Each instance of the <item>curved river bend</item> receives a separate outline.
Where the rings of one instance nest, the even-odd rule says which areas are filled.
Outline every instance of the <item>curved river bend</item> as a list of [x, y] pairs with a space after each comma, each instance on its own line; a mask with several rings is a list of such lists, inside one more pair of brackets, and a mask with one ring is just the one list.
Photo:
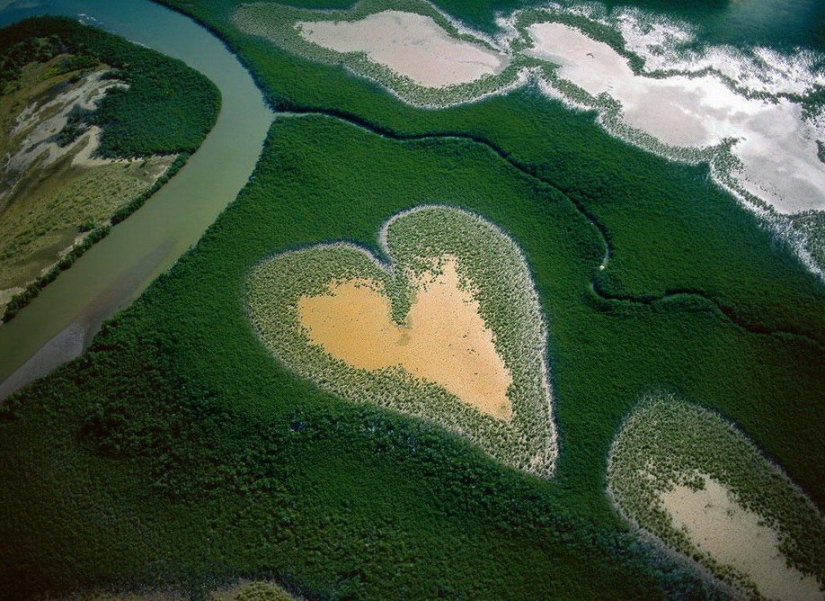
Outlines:
[[220, 88], [223, 103], [216, 125], [199, 150], [190, 159], [186, 166], [139, 210], [122, 223], [49, 286], [11, 322], [0, 327], [0, 400], [17, 388], [83, 352], [104, 319], [136, 298], [156, 276], [169, 268], [197, 240], [246, 183], [258, 159], [266, 133], [274, 118], [248, 72], [217, 38], [186, 17], [146, 0], [48, 0], [25, 3], [26, 8], [0, 10], [0, 28], [30, 15], [57, 14], [73, 16], [181, 60], [206, 75]]

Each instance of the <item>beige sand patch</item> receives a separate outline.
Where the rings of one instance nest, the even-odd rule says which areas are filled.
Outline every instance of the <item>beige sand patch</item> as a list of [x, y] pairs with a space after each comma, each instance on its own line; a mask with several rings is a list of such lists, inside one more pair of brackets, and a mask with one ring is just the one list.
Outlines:
[[460, 288], [455, 258], [451, 257], [444, 261], [440, 274], [428, 272], [414, 283], [415, 293], [406, 324], [401, 327], [393, 322], [389, 297], [374, 283], [360, 278], [331, 284], [328, 295], [301, 297], [298, 306], [302, 325], [308, 330], [311, 342], [324, 348], [327, 352], [354, 367], [373, 371], [399, 365], [418, 378], [440, 385], [465, 403], [491, 416], [506, 420], [512, 417], [512, 407], [506, 391], [513, 381], [510, 373], [495, 348], [493, 335], [479, 314], [479, 305], [469, 290]]
[[436, 88], [473, 82], [485, 76], [500, 73], [509, 63], [507, 56], [478, 44], [452, 37], [430, 17], [415, 13], [389, 10], [376, 13], [357, 21], [308, 21], [295, 23], [302, 37], [306, 40], [330, 50], [343, 53], [363, 51], [371, 61], [382, 65], [401, 75], [405, 76], [424, 87]]
[[677, 529], [682, 530], [699, 549], [707, 553], [718, 563], [730, 566], [744, 573], [756, 586], [760, 594], [767, 598], [788, 601], [820, 600], [825, 598], [815, 577], [807, 576], [787, 565], [785, 557], [779, 550], [780, 540], [775, 530], [764, 524], [758, 515], [742, 507], [732, 496], [727, 488], [712, 478], [705, 476], [705, 485], [703, 490], [694, 490], [686, 486], [675, 486], [672, 490], [659, 494], [662, 503]]

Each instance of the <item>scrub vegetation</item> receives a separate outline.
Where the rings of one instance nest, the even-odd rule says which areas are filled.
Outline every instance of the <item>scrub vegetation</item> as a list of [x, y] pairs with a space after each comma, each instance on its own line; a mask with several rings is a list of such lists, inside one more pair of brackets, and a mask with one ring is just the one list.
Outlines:
[[[573, 113], [529, 89], [437, 111], [413, 108], [339, 66], [304, 59], [233, 27], [234, 0], [168, 1], [216, 30], [245, 61], [273, 106], [294, 112], [274, 123], [253, 179], [197, 246], [129, 308], [107, 323], [85, 356], [14, 395], [3, 404], [0, 428], [0, 598], [26, 598], [103, 586], [176, 585], [198, 596], [240, 576], [274, 580], [307, 598], [637, 599], [722, 597], [688, 564], [677, 563], [626, 525], [605, 492], [608, 455], [616, 434], [640, 397], [663, 388], [730, 419], [821, 508], [825, 506], [825, 350], [825, 288], [751, 213], [709, 181], [707, 167], [672, 164], [605, 135], [590, 113]], [[290, 370], [268, 352], [249, 323], [247, 297], [250, 271], [275, 254], [346, 240], [382, 258], [375, 234], [392, 215], [428, 202], [465, 209], [500, 227], [524, 253], [545, 319], [560, 450], [553, 479], [546, 480], [501, 465], [467, 440], [425, 421], [340, 398]], [[446, 0], [438, 6], [481, 30], [492, 31], [490, 3]], [[329, 2], [311, 8], [345, 8], [349, 2]]]
[[[234, 585], [222, 586], [214, 590], [202, 593], [201, 598], [205, 601], [300, 601], [299, 599], [280, 587], [272, 583], [264, 581], [241, 581]], [[148, 591], [147, 590], [127, 592], [89, 592], [64, 598], [57, 601], [185, 601], [191, 597], [185, 592], [178, 590], [169, 591], [157, 590]]]
[[69, 19], [48, 17], [24, 21], [4, 30], [0, 40], [0, 124], [3, 134], [0, 150], [6, 157], [0, 187], [0, 289], [22, 290], [6, 305], [2, 320], [9, 321], [45, 286], [95, 242], [106, 236], [109, 227], [126, 218], [180, 169], [214, 124], [220, 105], [220, 94], [210, 81], [182, 63]]

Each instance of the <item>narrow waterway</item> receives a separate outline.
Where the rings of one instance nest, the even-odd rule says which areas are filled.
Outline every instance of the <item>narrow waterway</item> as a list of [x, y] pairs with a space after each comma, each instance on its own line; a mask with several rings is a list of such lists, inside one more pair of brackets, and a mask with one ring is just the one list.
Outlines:
[[9, 323], [0, 327], [0, 398], [83, 351], [104, 319], [136, 298], [154, 278], [167, 269], [202, 236], [204, 231], [243, 187], [254, 168], [273, 117], [248, 72], [217, 38], [184, 16], [145, 0], [30, 0], [14, 3], [0, 12], [0, 26], [37, 14], [70, 15], [182, 60], [211, 79], [222, 92], [222, 107], [216, 126], [185, 167], [149, 201], [45, 289], [42, 294]]

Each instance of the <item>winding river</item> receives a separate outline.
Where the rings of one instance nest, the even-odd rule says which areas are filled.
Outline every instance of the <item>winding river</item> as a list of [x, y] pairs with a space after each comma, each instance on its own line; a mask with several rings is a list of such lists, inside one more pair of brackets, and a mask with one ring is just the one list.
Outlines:
[[233, 200], [251, 175], [273, 116], [248, 72], [217, 38], [184, 16], [146, 0], [18, 0], [0, 11], [0, 28], [30, 15], [59, 14], [72, 16], [179, 59], [206, 75], [220, 88], [223, 106], [214, 129], [182, 170], [131, 217], [114, 228], [108, 237], [96, 245], [9, 323], [0, 327], [0, 398], [83, 352], [105, 319], [134, 300], [154, 278], [166, 270], [195, 243], [223, 209]]

